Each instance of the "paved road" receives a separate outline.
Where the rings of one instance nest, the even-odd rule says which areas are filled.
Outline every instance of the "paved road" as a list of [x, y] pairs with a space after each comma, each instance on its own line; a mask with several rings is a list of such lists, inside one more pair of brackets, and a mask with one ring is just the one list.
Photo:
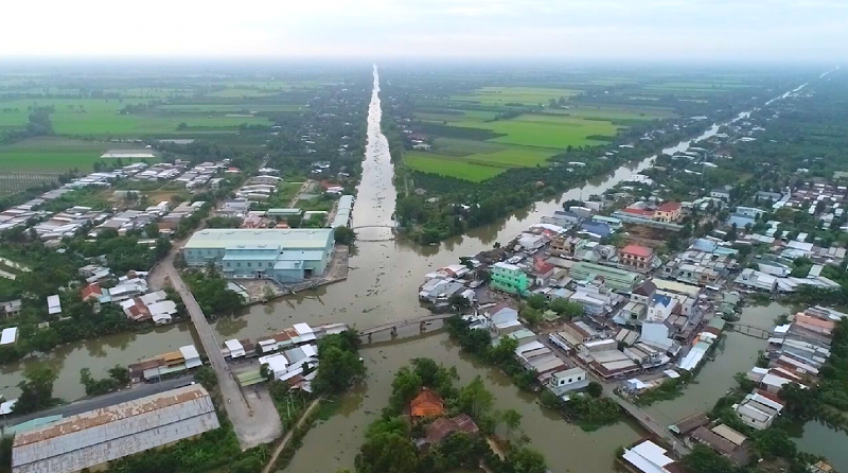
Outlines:
[[139, 385], [133, 388], [75, 402], [30, 414], [10, 418], [2, 423], [5, 425], [17, 425], [38, 418], [59, 415], [66, 417], [134, 400], [180, 387], [192, 382], [194, 376], [189, 375], [171, 379], [156, 383]]
[[180, 295], [189, 314], [203, 348], [217, 376], [219, 387], [223, 397], [226, 401], [225, 408], [243, 449], [247, 449], [261, 444], [270, 442], [277, 438], [281, 433], [282, 428], [279, 416], [275, 410], [261, 409], [261, 415], [255, 416], [221, 353], [220, 346], [209, 323], [196, 300], [171, 263], [164, 268], [173, 287]]

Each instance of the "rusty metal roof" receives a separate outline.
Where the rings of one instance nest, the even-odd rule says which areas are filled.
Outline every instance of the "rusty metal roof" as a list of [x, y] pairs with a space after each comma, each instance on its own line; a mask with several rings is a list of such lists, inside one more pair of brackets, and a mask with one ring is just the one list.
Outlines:
[[86, 412], [16, 436], [13, 445], [13, 473], [70, 473], [196, 435], [220, 427], [211, 399], [205, 389], [199, 385], [192, 385], [109, 407]]

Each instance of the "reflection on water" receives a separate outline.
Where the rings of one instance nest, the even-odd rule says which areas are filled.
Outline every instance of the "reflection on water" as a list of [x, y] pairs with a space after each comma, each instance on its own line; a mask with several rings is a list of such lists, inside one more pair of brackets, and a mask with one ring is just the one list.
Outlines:
[[627, 423], [610, 426], [589, 434], [566, 422], [555, 412], [543, 408], [535, 402], [535, 396], [518, 390], [507, 377], [498, 371], [479, 364], [462, 354], [443, 332], [428, 336], [403, 339], [403, 343], [387, 342], [365, 347], [361, 352], [369, 371], [366, 385], [343, 397], [341, 401], [341, 413], [315, 427], [304, 440], [303, 446], [296, 454], [289, 469], [299, 473], [332, 473], [345, 468], [352, 468], [354, 458], [364, 439], [364, 431], [387, 404], [391, 391], [391, 382], [397, 370], [415, 357], [429, 357], [448, 366], [455, 366], [460, 376], [459, 386], [466, 384], [480, 374], [495, 397], [495, 410], [515, 409], [523, 416], [522, 425], [530, 437], [532, 446], [544, 454], [553, 473], [578, 472], [612, 473], [614, 453], [618, 446], [629, 445], [642, 436], [637, 428]]
[[800, 450], [813, 454], [826, 457], [829, 463], [838, 471], [843, 472], [848, 471], [848, 435], [843, 431], [836, 431], [831, 429], [825, 425], [818, 422], [809, 422], [803, 426], [803, 433], [801, 437], [795, 440]]
[[[662, 424], [670, 425], [690, 415], [710, 410], [720, 398], [736, 385], [734, 375], [739, 372], [746, 372], [754, 367], [760, 352], [768, 347], [766, 341], [735, 332], [725, 332], [723, 346], [716, 350], [715, 361], [707, 361], [696, 377], [696, 382], [686, 388], [683, 395], [676, 399], [657, 403], [645, 409]], [[789, 311], [789, 307], [776, 303], [763, 306], [746, 306], [741, 314], [740, 323], [770, 330], [776, 317]]]

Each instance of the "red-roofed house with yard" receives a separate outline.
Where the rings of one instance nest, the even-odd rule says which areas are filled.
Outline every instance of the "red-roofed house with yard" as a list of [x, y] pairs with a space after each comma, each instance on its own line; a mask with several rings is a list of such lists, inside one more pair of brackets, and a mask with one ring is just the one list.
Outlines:
[[654, 254], [653, 248], [631, 244], [624, 247], [619, 253], [619, 259], [620, 263], [640, 270], [650, 269]]

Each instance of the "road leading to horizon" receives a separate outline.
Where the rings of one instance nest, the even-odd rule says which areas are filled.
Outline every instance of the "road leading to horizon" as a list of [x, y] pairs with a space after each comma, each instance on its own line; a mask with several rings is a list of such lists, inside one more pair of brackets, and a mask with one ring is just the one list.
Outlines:
[[391, 160], [388, 141], [381, 129], [382, 109], [379, 95], [380, 87], [378, 70], [375, 64], [373, 71], [374, 82], [369, 110], [367, 129], [368, 138], [365, 150], [365, 158], [362, 165], [362, 178], [357, 190], [357, 194], [353, 212], [352, 227], [357, 228], [357, 238], [361, 240], [387, 240], [392, 238], [391, 228], [394, 224], [393, 218], [396, 202], [396, 190], [393, 182], [394, 170]]

